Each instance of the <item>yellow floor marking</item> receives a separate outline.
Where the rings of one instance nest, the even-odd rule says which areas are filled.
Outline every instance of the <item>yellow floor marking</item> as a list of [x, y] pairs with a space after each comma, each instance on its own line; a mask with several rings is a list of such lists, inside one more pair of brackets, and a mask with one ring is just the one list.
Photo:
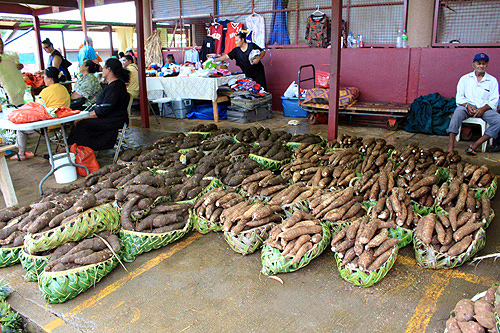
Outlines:
[[51, 332], [58, 327], [59, 327], [66, 324], [65, 323], [62, 319], [58, 318], [48, 324], [43, 327], [43, 330], [47, 332]]
[[452, 274], [448, 269], [444, 271], [437, 271], [432, 274], [431, 278], [422, 298], [420, 300], [415, 310], [415, 313], [409, 321], [406, 331], [407, 333], [414, 332], [425, 332], [431, 318], [436, 310], [437, 301], [443, 293], [449, 282]]
[[395, 131], [393, 131], [391, 132], [387, 134], [386, 133], [386, 137], [387, 137], [397, 132]]
[[[173, 246], [166, 252], [161, 254], [147, 262], [143, 265], [107, 287], [98, 294], [88, 299], [81, 304], [65, 314], [63, 317], [74, 316], [86, 309], [92, 307], [100, 300], [120, 288], [128, 282], [152, 268], [156, 266], [163, 261], [167, 259], [177, 252], [181, 250], [198, 238], [203, 235], [199, 233], [194, 233], [189, 237]], [[59, 318], [45, 326], [53, 329], [65, 323]], [[60, 320], [63, 323], [59, 323]]]

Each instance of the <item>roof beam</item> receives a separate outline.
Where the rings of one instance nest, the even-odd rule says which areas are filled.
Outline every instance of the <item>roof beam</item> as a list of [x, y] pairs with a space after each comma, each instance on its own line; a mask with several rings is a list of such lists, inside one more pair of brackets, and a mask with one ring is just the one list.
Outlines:
[[65, 7], [78, 8], [78, 4], [76, 0], [2, 0], [2, 2], [11, 3], [19, 3], [36, 5], [53, 6], [60, 6]]
[[33, 15], [33, 13], [32, 9], [28, 8], [28, 7], [17, 4], [17, 2], [12, 2], [6, 3], [5, 4], [3, 0], [1, 2], [0, 0], [1, 8], [2, 13], [19, 14]]
[[33, 10], [34, 15], [40, 16], [40, 15], [56, 13], [73, 10], [76, 9], [71, 7], [49, 6], [51, 7], [47, 7], [36, 9]]

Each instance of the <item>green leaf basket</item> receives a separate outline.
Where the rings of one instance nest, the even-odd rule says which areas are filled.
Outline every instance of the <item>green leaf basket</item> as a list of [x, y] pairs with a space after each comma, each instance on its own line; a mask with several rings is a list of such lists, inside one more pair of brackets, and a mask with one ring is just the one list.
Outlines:
[[[495, 309], [498, 309], [498, 307], [500, 304], [500, 290], [498, 287], [495, 293], [495, 302], [494, 300]], [[494, 317], [496, 321], [496, 328], [499, 333], [500, 331], [500, 313], [497, 311], [494, 312]]]
[[179, 149], [178, 152], [182, 154], [186, 154], [190, 151], [192, 150], [196, 150], [199, 148], [197, 147], [190, 147], [192, 148]]
[[334, 253], [334, 257], [339, 271], [342, 278], [347, 281], [357, 286], [366, 287], [370, 287], [384, 278], [394, 264], [396, 260], [399, 248], [396, 244], [393, 248], [392, 252], [390, 256], [387, 260], [379, 269], [371, 271], [358, 269], [354, 269], [346, 267], [341, 267], [342, 260], [337, 253]]
[[402, 248], [406, 246], [412, 242], [413, 236], [413, 231], [405, 228], [400, 227], [394, 228], [396, 229], [390, 228], [388, 230], [388, 237], [391, 238], [397, 238], [398, 240], [397, 244], [399, 248]]
[[203, 234], [206, 234], [212, 231], [215, 232], [221, 232], [223, 229], [223, 223], [221, 222], [212, 223], [207, 219], [197, 216], [194, 209], [190, 209], [190, 214], [193, 221], [193, 229]]
[[188, 203], [192, 205], [202, 196], [211, 190], [219, 187], [223, 187], [224, 186], [221, 181], [217, 178], [212, 178], [210, 182], [205, 189], [204, 189], [194, 198], [189, 200], [179, 201], [176, 203]]
[[193, 131], [191, 132], [187, 132], [186, 135], [188, 136], [194, 134], [198, 134], [202, 135], [204, 139], [205, 139], [209, 138], [212, 134], [212, 132], [201, 132]]
[[309, 264], [311, 260], [319, 256], [327, 247], [330, 243], [331, 239], [331, 233], [330, 228], [326, 223], [321, 223], [323, 230], [323, 237], [321, 241], [313, 246], [313, 248], [305, 254], [299, 262], [292, 265], [291, 262], [292, 258], [288, 259], [282, 255], [280, 250], [265, 244], [262, 249], [261, 254], [262, 268], [261, 272], [265, 275], [272, 275], [280, 273], [286, 273], [295, 271]]
[[289, 158], [279, 161], [274, 160], [266, 158], [253, 154], [249, 154], [248, 157], [253, 160], [254, 160], [266, 168], [272, 171], [275, 171], [279, 169], [284, 165], [290, 162], [292, 160]]
[[466, 251], [457, 256], [449, 256], [448, 254], [439, 252], [430, 246], [425, 245], [414, 233], [413, 240], [415, 255], [418, 264], [423, 267], [433, 269], [438, 269], [453, 268], [461, 265], [471, 258], [485, 246], [486, 242], [486, 234], [484, 229], [480, 228], [476, 233], [473, 241]]
[[295, 211], [300, 210], [305, 211], [303, 212], [309, 213], [310, 210], [309, 205], [309, 200], [305, 200], [305, 201], [283, 205], [282, 207], [287, 217], [290, 217]]
[[496, 175], [491, 184], [488, 188], [471, 188], [474, 190], [476, 199], [480, 199], [483, 195], [487, 195], [491, 200], [495, 196], [498, 184], [498, 175], [497, 177]]
[[118, 257], [114, 256], [100, 263], [80, 267], [68, 270], [55, 272], [49, 272], [43, 271], [39, 278], [39, 287], [43, 294], [44, 299], [48, 303], [62, 303], [77, 296], [78, 295], [93, 286], [116, 267], [119, 262]]
[[[491, 209], [491, 213], [489, 217], [485, 222], [485, 226], [482, 227], [485, 229], [490, 225], [490, 224], [495, 216], [495, 213], [493, 209]], [[439, 214], [448, 215], [450, 214], [441, 207], [442, 206], [436, 205], [435, 210], [435, 214]]]
[[167, 245], [176, 241], [186, 235], [192, 228], [194, 222], [190, 215], [186, 224], [183, 229], [176, 230], [164, 233], [149, 233], [133, 231], [122, 229], [119, 232], [122, 245], [123, 259], [125, 262], [133, 262], [137, 256], [141, 254]]
[[422, 216], [425, 216], [431, 213], [434, 213], [435, 211], [435, 205], [433, 205], [430, 207], [428, 207], [421, 205], [418, 203], [412, 200], [411, 199], [411, 204], [413, 208], [414, 212]]
[[264, 225], [240, 232], [237, 236], [233, 236], [230, 232], [224, 232], [224, 238], [230, 247], [234, 251], [243, 255], [251, 254], [261, 247], [263, 243], [269, 236], [269, 232], [271, 228], [276, 224], [274, 223], [270, 223], [265, 225]]
[[26, 275], [24, 275], [25, 281], [32, 281], [30, 282], [38, 281], [39, 276], [41, 275], [45, 267], [49, 261], [52, 255], [45, 255], [45, 256], [29, 254], [23, 248], [19, 253], [19, 257], [21, 265], [26, 272]]
[[80, 214], [70, 222], [42, 233], [32, 234], [25, 235], [24, 245], [29, 253], [41, 252], [55, 248], [65, 243], [72, 241], [78, 241], [96, 233], [107, 230], [112, 231], [117, 231], [121, 228], [120, 217], [116, 203], [112, 202], [97, 206], [86, 211]]
[[20, 247], [4, 248], [0, 248], [0, 268], [7, 267], [18, 263], [19, 261], [19, 253], [23, 247], [24, 246], [18, 246]]

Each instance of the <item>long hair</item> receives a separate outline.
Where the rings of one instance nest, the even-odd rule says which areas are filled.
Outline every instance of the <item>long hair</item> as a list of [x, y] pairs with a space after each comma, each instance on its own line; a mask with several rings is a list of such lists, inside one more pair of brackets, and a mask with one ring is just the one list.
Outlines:
[[92, 74], [98, 72], [100, 66], [91, 60], [86, 60], [84, 64], [87, 68], [88, 66], [88, 72]]
[[59, 71], [60, 70], [55, 67], [51, 67], [53, 66], [46, 68], [44, 72], [46, 76], [53, 79], [54, 81], [54, 83], [65, 82], [66, 80], [66, 76]]
[[129, 82], [130, 78], [130, 73], [127, 69], [123, 68], [122, 64], [118, 59], [112, 58], [108, 58], [105, 63], [105, 67], [109, 68], [118, 79], [126, 84], [127, 83]]

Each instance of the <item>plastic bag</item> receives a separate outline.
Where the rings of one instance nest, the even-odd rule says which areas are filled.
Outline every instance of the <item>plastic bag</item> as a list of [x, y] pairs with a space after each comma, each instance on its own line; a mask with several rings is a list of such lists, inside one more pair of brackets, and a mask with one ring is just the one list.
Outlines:
[[13, 111], [8, 114], [8, 120], [16, 124], [21, 124], [53, 119], [48, 113], [44, 106], [38, 103], [34, 102], [30, 102]]
[[[75, 142], [70, 148], [70, 152], [75, 153], [75, 164], [83, 165], [87, 167], [90, 173], [94, 172], [100, 169], [99, 165], [95, 156], [94, 152], [91, 148], [84, 146], [78, 146]], [[77, 173], [83, 177], [87, 176], [87, 173], [85, 169], [77, 166]]]
[[[213, 108], [212, 104], [202, 104], [204, 105], [199, 105], [192, 108], [190, 113], [186, 115], [188, 119], [214, 119], [213, 114]], [[224, 105], [218, 105], [219, 120], [220, 119], [226, 119], [227, 117], [227, 107]]]
[[326, 71], [324, 70], [327, 66], [329, 70], [330, 65], [328, 64], [322, 64], [320, 68], [316, 73], [315, 84], [317, 87], [324, 88], [329, 88], [330, 75], [330, 71]]
[[289, 98], [298, 98], [298, 85], [297, 85], [294, 80], [289, 86], [285, 92], [284, 95], [284, 97]]
[[58, 107], [55, 111], [56, 116], [59, 118], [61, 118], [77, 114], [81, 112], [82, 111], [77, 110], [73, 110], [67, 107]]

